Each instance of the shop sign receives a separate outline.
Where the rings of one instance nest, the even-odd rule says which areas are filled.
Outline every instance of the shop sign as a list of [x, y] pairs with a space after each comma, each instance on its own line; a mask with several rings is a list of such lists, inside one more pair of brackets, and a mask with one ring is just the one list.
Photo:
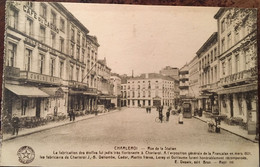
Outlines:
[[26, 5], [23, 6], [23, 11], [28, 14], [36, 20], [40, 21], [39, 22], [47, 27], [48, 27], [54, 31], [54, 32], [59, 33], [59, 29], [54, 25], [48, 21], [44, 18], [43, 18], [36, 13], [33, 9]]

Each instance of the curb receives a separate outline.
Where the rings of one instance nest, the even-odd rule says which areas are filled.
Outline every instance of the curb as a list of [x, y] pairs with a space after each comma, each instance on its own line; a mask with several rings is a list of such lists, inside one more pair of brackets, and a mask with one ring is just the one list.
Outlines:
[[32, 134], [37, 133], [51, 129], [64, 126], [67, 125], [75, 123], [89, 119], [94, 118], [98, 116], [103, 116], [109, 114], [110, 114], [121, 111], [122, 110], [117, 110], [119, 109], [112, 111], [96, 115], [92, 115], [89, 117], [88, 117], [78, 120], [70, 122], [65, 122], [64, 124], [56, 125], [58, 126], [49, 127], [37, 130], [23, 134], [15, 136], [12, 136], [8, 138], [4, 139], [1, 140], [1, 142], [7, 141], [9, 140], [13, 140], [13, 139], [25, 136]]
[[[258, 141], [257, 140], [253, 140], [244, 136], [231, 131], [220, 126], [220, 130], [221, 129], [230, 133], [238, 136], [250, 141], [254, 143], [258, 143]], [[203, 122], [207, 123], [208, 122], [204, 120], [197, 117], [192, 116], [194, 117], [192, 118], [195, 118]]]

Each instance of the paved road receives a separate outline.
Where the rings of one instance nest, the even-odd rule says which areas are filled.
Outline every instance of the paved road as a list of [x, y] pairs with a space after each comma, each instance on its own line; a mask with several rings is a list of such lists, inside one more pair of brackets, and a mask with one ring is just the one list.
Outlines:
[[[4, 152], [2, 154], [3, 159], [8, 159], [12, 158], [17, 159], [17, 150], [24, 145], [28, 145], [35, 149], [36, 155], [52, 155], [54, 151], [83, 151], [96, 149], [101, 150], [113, 150], [114, 146], [138, 146], [139, 149], [144, 149], [148, 146], [168, 146], [177, 148], [177, 150], [186, 151], [197, 151], [195, 150], [206, 151], [248, 151], [254, 154], [258, 151], [258, 145], [235, 135], [229, 133], [222, 130], [220, 134], [212, 133], [207, 132], [207, 125], [199, 120], [195, 119], [184, 119], [184, 125], [177, 124], [177, 116], [171, 116], [169, 122], [165, 123], [158, 123], [154, 121], [158, 114], [154, 108], [151, 114], [146, 113], [145, 109], [127, 108], [118, 112], [96, 117], [68, 125], [44, 131], [16, 139], [4, 142], [3, 147]], [[36, 159], [32, 164], [37, 165], [37, 162], [45, 163], [36, 158]], [[59, 161], [52, 160], [53, 164], [59, 165]], [[4, 160], [2, 164], [6, 164]], [[18, 161], [16, 165], [20, 165]]]

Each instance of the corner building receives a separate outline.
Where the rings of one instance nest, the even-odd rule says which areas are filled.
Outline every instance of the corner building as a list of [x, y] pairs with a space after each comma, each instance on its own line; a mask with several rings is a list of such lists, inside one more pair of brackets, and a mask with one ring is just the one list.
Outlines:
[[252, 9], [221, 8], [214, 17], [217, 21], [218, 25], [218, 38], [220, 69], [218, 89], [218, 93], [220, 100], [220, 113], [228, 116], [228, 118], [238, 118], [242, 120], [242, 124], [245, 124], [248, 130], [248, 133], [255, 133], [258, 120], [258, 111], [257, 106], [258, 102], [257, 75], [257, 25], [256, 19], [257, 11]]
[[4, 75], [5, 82], [4, 97], [4, 109], [3, 114], [10, 117], [12, 114], [16, 114], [20, 117], [25, 118], [45, 118], [49, 116], [66, 115], [71, 110], [78, 114], [82, 114], [90, 112], [95, 109], [97, 93], [96, 72], [96, 64], [99, 44], [96, 37], [88, 35], [88, 29], [77, 20], [64, 6], [59, 3], [37, 2], [16, 2], [6, 2], [7, 21], [6, 24], [6, 37], [5, 42], [6, 48], [5, 52]]
[[152, 106], [164, 105], [167, 106], [174, 106], [175, 90], [174, 92], [175, 86], [174, 84], [176, 80], [170, 77], [155, 73], [147, 73], [139, 76], [127, 79], [127, 96], [128, 102], [127, 106], [130, 107]]

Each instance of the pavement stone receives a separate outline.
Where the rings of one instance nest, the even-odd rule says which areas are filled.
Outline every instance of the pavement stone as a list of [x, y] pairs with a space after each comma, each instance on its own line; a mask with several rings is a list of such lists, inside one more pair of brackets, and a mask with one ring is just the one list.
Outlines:
[[99, 116], [105, 115], [111, 113], [113, 113], [121, 110], [118, 109], [107, 112], [103, 113], [99, 113], [98, 115], [92, 114], [76, 117], [75, 121], [70, 121], [69, 118], [65, 119], [65, 120], [53, 122], [49, 122], [49, 123], [45, 125], [32, 128], [27, 128], [19, 129], [19, 133], [18, 135], [6, 134], [2, 134], [2, 141], [12, 140], [13, 139], [24, 136], [35, 133], [50, 129], [57, 127], [63, 126], [66, 125], [71, 124], [84, 120], [92, 118]]
[[[246, 139], [255, 143], [257, 143], [260, 141], [256, 140], [256, 135], [254, 134], [252, 135], [248, 134], [248, 132], [240, 127], [235, 125], [229, 125], [222, 121], [221, 124], [222, 125], [219, 125], [220, 128], [231, 133]], [[206, 118], [203, 114], [202, 117], [197, 116], [193, 116], [193, 117], [202, 121], [206, 123], [212, 119], [210, 118]]]

